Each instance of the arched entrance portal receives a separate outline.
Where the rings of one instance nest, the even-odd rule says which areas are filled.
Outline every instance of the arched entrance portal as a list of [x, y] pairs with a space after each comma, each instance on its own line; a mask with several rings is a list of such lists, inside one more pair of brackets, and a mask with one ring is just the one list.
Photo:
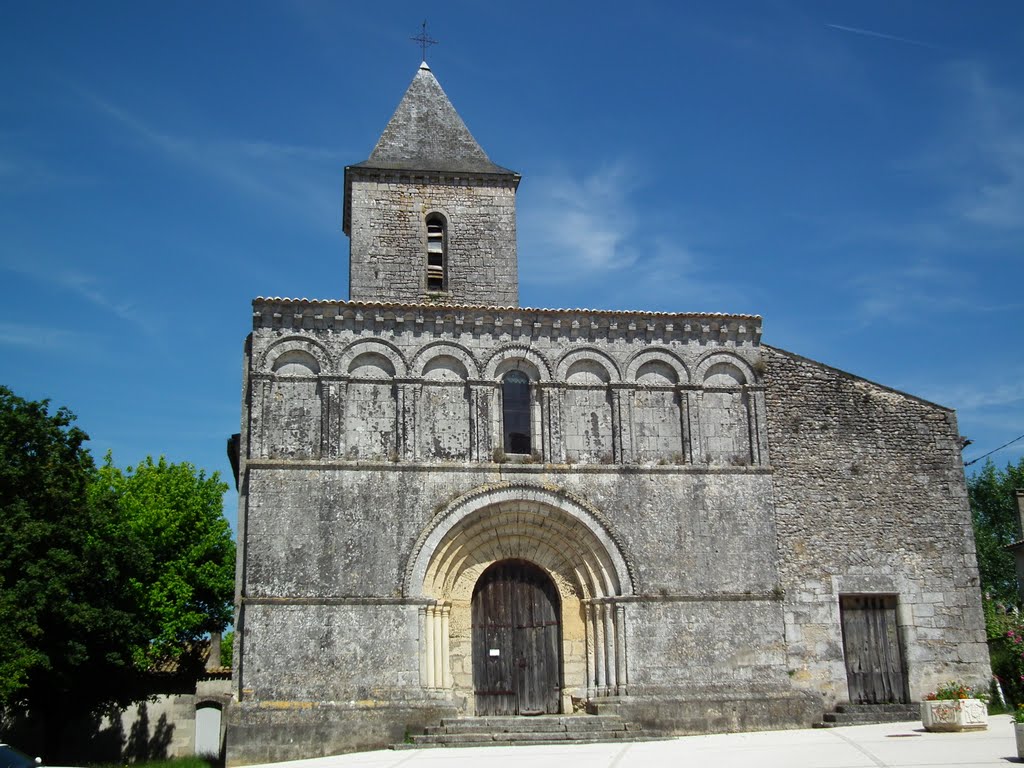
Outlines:
[[[488, 710], [475, 690], [516, 691], [510, 683], [502, 687], [479, 684], [475, 676], [496, 649], [499, 658], [514, 659], [509, 648], [487, 642], [476, 646], [476, 624], [487, 626], [475, 614], [490, 593], [491, 570], [514, 561], [529, 566], [522, 570], [541, 574], [544, 578], [522, 577], [548, 596], [557, 625], [557, 654], [549, 690], [559, 687], [560, 707], [538, 706], [531, 702], [519, 711], [573, 712], [574, 699], [628, 695], [629, 675], [626, 640], [628, 632], [626, 597], [634, 594], [632, 570], [614, 533], [592, 506], [565, 490], [523, 483], [503, 483], [483, 486], [455, 499], [435, 514], [416, 540], [407, 567], [402, 594], [417, 601], [417, 623], [421, 686], [433, 696], [448, 695], [465, 707], [465, 714], [518, 710], [506, 701]], [[514, 624], [510, 621], [491, 620], [491, 624]]]
[[559, 596], [554, 583], [542, 569], [524, 560], [503, 560], [488, 567], [477, 581], [472, 598], [472, 659], [476, 715], [530, 715], [559, 713], [561, 708], [561, 612]]

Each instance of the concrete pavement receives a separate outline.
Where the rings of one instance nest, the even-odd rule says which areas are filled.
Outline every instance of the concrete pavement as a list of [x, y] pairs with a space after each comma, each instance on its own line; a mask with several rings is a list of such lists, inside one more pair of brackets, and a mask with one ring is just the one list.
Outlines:
[[400, 751], [377, 751], [276, 764], [290, 768], [471, 768], [564, 768], [575, 765], [590, 768], [659, 768], [663, 766], [789, 768], [987, 768], [1018, 763], [1012, 722], [1008, 715], [992, 716], [987, 731], [935, 734], [923, 731], [920, 721], [826, 729], [814, 729], [681, 737], [667, 741], [544, 746], [450, 748]]

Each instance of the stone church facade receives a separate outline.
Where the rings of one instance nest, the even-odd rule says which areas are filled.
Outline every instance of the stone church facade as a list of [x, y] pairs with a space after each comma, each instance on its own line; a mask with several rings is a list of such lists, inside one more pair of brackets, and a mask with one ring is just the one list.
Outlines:
[[760, 316], [519, 308], [515, 204], [519, 175], [492, 163], [471, 135], [428, 68], [422, 65], [368, 161], [345, 168], [344, 228], [351, 240], [349, 301], [256, 298], [244, 366], [234, 702], [227, 710], [229, 763], [297, 758], [381, 746], [453, 715], [616, 712], [652, 730], [668, 733], [808, 726], [838, 701], [912, 701], [948, 678], [984, 683], [990, 675], [956, 420], [952, 411], [762, 343]]

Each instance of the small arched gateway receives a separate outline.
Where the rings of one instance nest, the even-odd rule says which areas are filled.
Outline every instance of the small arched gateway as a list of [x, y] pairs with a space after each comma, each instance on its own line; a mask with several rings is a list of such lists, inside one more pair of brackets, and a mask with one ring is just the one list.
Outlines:
[[571, 712], [572, 699], [625, 694], [629, 683], [625, 639], [625, 606], [620, 599], [634, 591], [628, 563], [608, 526], [597, 512], [568, 493], [528, 484], [504, 484], [484, 487], [457, 499], [437, 515], [419, 537], [410, 562], [405, 585], [407, 596], [423, 598], [419, 626], [421, 683], [426, 689], [448, 690], [467, 699], [467, 714], [530, 714]]

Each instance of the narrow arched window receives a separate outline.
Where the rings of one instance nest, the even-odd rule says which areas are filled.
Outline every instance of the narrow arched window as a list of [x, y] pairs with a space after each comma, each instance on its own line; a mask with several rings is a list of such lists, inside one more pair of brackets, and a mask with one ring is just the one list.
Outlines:
[[426, 218], [427, 236], [427, 252], [426, 285], [428, 291], [443, 291], [447, 289], [447, 226], [445, 218], [441, 214], [433, 213]]
[[502, 401], [504, 444], [504, 452], [511, 454], [531, 454], [530, 378], [522, 371], [511, 371], [502, 379]]

